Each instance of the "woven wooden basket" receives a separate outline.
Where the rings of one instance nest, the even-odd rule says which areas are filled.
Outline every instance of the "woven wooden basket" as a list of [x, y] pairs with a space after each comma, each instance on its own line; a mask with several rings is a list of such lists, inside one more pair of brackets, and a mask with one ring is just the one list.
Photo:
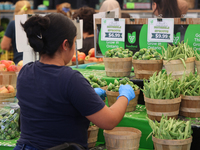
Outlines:
[[178, 117], [180, 106], [181, 101], [181, 97], [180, 97], [173, 99], [153, 99], [145, 97], [145, 95], [144, 94], [144, 99], [147, 112], [148, 116], [151, 120], [155, 120], [160, 121], [160, 120], [162, 116], [163, 115], [177, 119]]
[[190, 150], [191, 145], [192, 141], [192, 137], [188, 138], [189, 139], [177, 140], [169, 140], [154, 138], [156, 137], [152, 136], [152, 140], [154, 144], [155, 150]]
[[18, 75], [14, 72], [2, 71], [0, 71], [0, 87], [3, 86], [7, 85], [11, 85], [15, 88], [16, 88], [17, 76]]
[[133, 58], [132, 62], [134, 69], [135, 77], [138, 79], [149, 79], [156, 71], [157, 73], [161, 71], [163, 66], [163, 60], [134, 60]]
[[181, 98], [180, 113], [181, 116], [196, 118], [200, 117], [200, 96], [182, 96]]
[[104, 134], [106, 145], [107, 150], [138, 150], [139, 148], [140, 141], [141, 135], [141, 131], [135, 128], [129, 127], [115, 127], [114, 129], [110, 130], [104, 130], [103, 134]]
[[188, 76], [191, 72], [194, 73], [195, 71], [195, 57], [190, 57], [192, 58], [188, 58], [185, 62], [186, 66], [186, 69], [185, 69], [183, 64], [181, 60], [174, 60], [168, 61], [164, 60], [163, 63], [164, 66], [166, 70], [167, 74], [168, 74], [172, 73], [172, 77], [175, 79], [181, 78], [185, 71], [186, 76], [187, 74]]
[[98, 135], [99, 127], [95, 126], [90, 126], [88, 129], [88, 148], [90, 148], [95, 147]]
[[[126, 109], [126, 112], [130, 112], [135, 111], [136, 107], [138, 103], [138, 98], [140, 93], [140, 89], [139, 88], [136, 92], [135, 90], [135, 98], [129, 102], [129, 104]], [[106, 91], [107, 98], [108, 100], [108, 104], [109, 106], [113, 105], [116, 101], [118, 96], [119, 96], [119, 92]]]
[[132, 66], [132, 57], [126, 58], [106, 58], [104, 57], [103, 59], [105, 66], [106, 75], [110, 77], [129, 77], [131, 72]]

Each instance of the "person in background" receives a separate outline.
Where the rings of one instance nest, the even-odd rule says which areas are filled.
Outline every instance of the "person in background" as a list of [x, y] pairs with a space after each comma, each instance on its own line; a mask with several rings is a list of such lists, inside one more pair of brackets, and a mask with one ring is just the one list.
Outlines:
[[128, 13], [121, 13], [121, 18], [131, 18], [130, 14]]
[[153, 0], [152, 6], [153, 12], [154, 15], [163, 17], [164, 18], [174, 18], [181, 17], [183, 13], [186, 13], [188, 8], [187, 3], [185, 0], [173, 0], [169, 2], [169, 0]]
[[20, 114], [21, 132], [20, 137], [14, 150], [28, 149], [37, 150], [46, 149], [58, 146], [63, 146], [64, 143], [75, 143], [88, 150], [87, 143], [88, 136], [87, 133], [90, 121], [99, 127], [103, 129], [113, 129], [122, 119], [125, 113], [128, 104], [135, 96], [134, 91], [130, 85], [121, 85], [119, 89], [119, 95], [116, 102], [112, 106], [107, 107], [102, 99], [104, 99], [106, 95], [105, 91], [100, 88], [92, 88], [87, 79], [79, 72], [65, 65], [71, 60], [75, 50], [76, 32], [76, 27], [70, 19], [61, 13], [53, 13], [45, 16], [36, 15], [31, 17], [22, 25], [31, 46], [35, 52], [39, 52], [40, 57], [40, 61], [31, 62], [23, 66], [17, 78], [17, 94], [16, 96], [19, 102], [20, 110]]
[[[4, 36], [3, 37], [1, 44], [1, 48], [4, 50], [10, 50], [12, 46], [13, 50], [14, 56], [14, 59], [13, 60], [16, 65], [20, 60], [23, 60], [23, 52], [18, 52], [16, 47], [15, 32], [15, 22], [13, 19], [8, 25]], [[32, 14], [33, 12], [33, 10], [31, 10], [31, 6], [29, 2], [25, 0], [21, 0], [23, 1], [19, 1], [15, 4], [14, 17], [15, 15], [28, 14]]]
[[119, 8], [119, 14], [118, 18], [121, 18], [121, 9], [119, 4], [118, 1], [114, 0], [105, 0], [102, 4], [99, 10], [99, 12], [107, 12], [114, 9]]
[[83, 19], [83, 48], [78, 50], [81, 52], [83, 52], [87, 55], [88, 55], [88, 51], [92, 48], [94, 48], [94, 37], [93, 20], [93, 14], [95, 14], [95, 10], [92, 8], [85, 6], [87, 7], [82, 7], [80, 8], [76, 11], [74, 13], [72, 18], [75, 19], [80, 18], [78, 19]]
[[68, 3], [64, 2], [66, 3], [62, 3], [56, 6], [56, 9], [58, 13], [61, 13], [65, 15], [69, 18], [71, 18], [72, 15], [71, 10], [71, 5], [72, 4]]

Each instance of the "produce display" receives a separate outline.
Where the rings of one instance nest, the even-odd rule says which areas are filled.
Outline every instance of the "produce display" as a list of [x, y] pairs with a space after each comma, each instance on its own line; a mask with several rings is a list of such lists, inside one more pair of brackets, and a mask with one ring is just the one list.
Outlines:
[[137, 52], [134, 54], [132, 58], [135, 60], [161, 60], [162, 58], [161, 54], [160, 54], [154, 49], [148, 49], [145, 48], [141, 49]]
[[174, 140], [178, 140], [190, 138], [192, 134], [191, 124], [191, 120], [187, 121], [185, 121], [177, 120], [173, 118], [167, 119], [167, 116], [162, 116], [160, 122], [155, 121], [155, 122], [150, 119], [147, 117], [149, 124], [153, 131], [150, 134], [147, 138], [152, 135], [156, 138], [161, 139]]
[[165, 61], [166, 60], [168, 61], [172, 60], [176, 60], [180, 59], [182, 62], [185, 68], [186, 68], [185, 60], [188, 58], [193, 57], [194, 57], [194, 51], [192, 47], [191, 47], [186, 43], [181, 42], [183, 43], [178, 43], [176, 47], [176, 45], [170, 46], [172, 45], [168, 45], [168, 48], [166, 49], [162, 46], [161, 45], [162, 49], [162, 55]]
[[125, 49], [121, 47], [119, 48], [118, 48], [106, 51], [104, 56], [108, 58], [125, 58], [132, 57], [133, 53], [133, 52], [128, 49]]
[[185, 73], [183, 76], [181, 80], [179, 80], [179, 84], [181, 88], [181, 92], [180, 92], [183, 96], [187, 95], [185, 96], [200, 96], [200, 77], [199, 75], [195, 75], [192, 73], [190, 73], [189, 76], [185, 76]]
[[197, 53], [197, 51], [195, 51], [195, 56], [197, 61], [200, 61], [200, 54]]
[[132, 87], [134, 91], [138, 90], [140, 88], [138, 86], [129, 80], [130, 79], [126, 77], [122, 79], [123, 80], [117, 81], [115, 78], [114, 84], [110, 83], [108, 86], [107, 90], [109, 91], [118, 92], [119, 90], [120, 85], [124, 85], [128, 84]]
[[159, 72], [157, 76], [157, 72], [155, 72], [152, 77], [149, 78], [149, 83], [148, 80], [143, 80], [144, 84], [144, 86], [142, 90], [144, 94], [147, 98], [156, 99], [171, 99], [178, 98], [180, 95], [181, 86], [179, 85], [177, 80], [173, 80], [171, 74], [168, 75], [164, 73]]
[[0, 115], [0, 121], [1, 119], [0, 126], [0, 140], [6, 140], [4, 139], [8, 140], [13, 139], [17, 137], [19, 137], [20, 133], [19, 132], [19, 124], [18, 126], [19, 115], [18, 113], [19, 109], [14, 110], [13, 108], [12, 110], [4, 115]]
[[13, 86], [11, 85], [5, 85], [7, 86], [2, 86], [0, 89], [0, 93], [15, 93], [15, 90]]
[[16, 72], [20, 70], [22, 68], [18, 67], [18, 65], [16, 66], [14, 62], [10, 60], [1, 60], [0, 63], [0, 71], [9, 71]]
[[107, 82], [103, 79], [102, 78], [100, 79], [91, 74], [92, 75], [90, 75], [87, 77], [86, 78], [90, 83], [93, 88], [98, 88], [102, 87], [107, 86]]

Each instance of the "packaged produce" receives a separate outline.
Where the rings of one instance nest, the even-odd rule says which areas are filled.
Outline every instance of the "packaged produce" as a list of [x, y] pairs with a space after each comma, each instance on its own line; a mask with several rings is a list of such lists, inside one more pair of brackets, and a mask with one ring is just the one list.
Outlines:
[[0, 115], [0, 140], [8, 140], [13, 139], [17, 137], [19, 137], [20, 133], [19, 132], [19, 123], [18, 125], [19, 117], [19, 108], [15, 109], [11, 109], [10, 111], [5, 114]]
[[129, 84], [133, 89], [135, 91], [139, 89], [139, 87], [135, 84], [129, 80], [130, 79], [126, 77], [122, 79], [123, 80], [117, 81], [115, 78], [114, 84], [110, 83], [108, 86], [107, 90], [109, 91], [118, 92], [119, 90], [119, 88], [121, 84], [124, 85]]
[[125, 58], [132, 57], [133, 53], [133, 52], [128, 49], [125, 49], [121, 47], [119, 48], [118, 48], [106, 51], [105, 53], [105, 57], [110, 58]]
[[103, 79], [102, 78], [100, 79], [91, 74], [92, 75], [90, 75], [87, 77], [86, 78], [90, 83], [93, 88], [98, 88], [102, 87], [107, 86], [107, 82]]
[[143, 80], [144, 84], [143, 88], [142, 90], [144, 94], [147, 98], [156, 99], [172, 99], [180, 97], [180, 94], [181, 86], [179, 85], [177, 80], [173, 80], [171, 74], [168, 75], [164, 73], [159, 72], [157, 76], [157, 72], [155, 72], [152, 77], [149, 78], [149, 82], [148, 80]]
[[162, 58], [161, 54], [160, 54], [154, 49], [148, 49], [145, 48], [141, 49], [137, 52], [134, 54], [132, 58], [135, 60], [161, 60]]
[[168, 117], [163, 115], [160, 121], [160, 122], [155, 121], [155, 122], [150, 119], [147, 117], [149, 124], [153, 131], [151, 132], [147, 138], [151, 136], [152, 135], [156, 138], [160, 139], [175, 140], [180, 140], [190, 138], [192, 136], [191, 121], [192, 120], [187, 121], [177, 120], [173, 118], [166, 119]]

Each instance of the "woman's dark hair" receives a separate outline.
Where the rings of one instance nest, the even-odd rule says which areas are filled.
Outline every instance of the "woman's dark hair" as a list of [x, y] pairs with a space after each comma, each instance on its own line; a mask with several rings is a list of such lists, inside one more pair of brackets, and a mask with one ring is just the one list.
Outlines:
[[153, 3], [154, 1], [157, 5], [157, 6], [153, 13], [157, 10], [159, 15], [162, 14], [162, 17], [165, 18], [172, 18], [181, 17], [181, 12], [178, 6], [178, 4], [177, 0], [153, 0]]
[[65, 39], [67, 39], [70, 47], [71, 48], [73, 44], [74, 39], [76, 35], [76, 28], [74, 24], [69, 18], [64, 15], [60, 13], [53, 13], [45, 16], [41, 16], [37, 15], [31, 17], [23, 24], [21, 24], [25, 31], [30, 45], [34, 50], [35, 52], [39, 52], [40, 55], [45, 54], [49, 56], [53, 56], [54, 54]]
[[74, 13], [72, 17], [73, 19], [77, 19], [79, 16], [79, 19], [83, 19], [83, 32], [89, 32], [87, 33], [92, 34], [94, 33], [93, 28], [93, 14], [95, 14], [95, 9], [85, 6], [86, 7], [82, 7], [80, 8], [76, 11]]

